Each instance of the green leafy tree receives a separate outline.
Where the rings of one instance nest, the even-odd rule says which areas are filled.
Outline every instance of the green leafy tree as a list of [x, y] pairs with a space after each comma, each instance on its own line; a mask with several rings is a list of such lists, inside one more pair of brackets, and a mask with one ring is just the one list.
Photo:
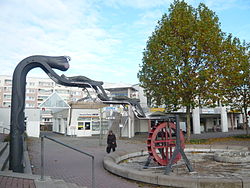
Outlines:
[[176, 110], [182, 107], [186, 107], [187, 127], [187, 140], [190, 140], [190, 114], [192, 109], [196, 106], [201, 104], [201, 101], [208, 102], [211, 97], [215, 96], [210, 88], [215, 82], [216, 64], [224, 34], [221, 31], [217, 16], [203, 4], [200, 4], [197, 9], [194, 8], [183, 1], [175, 1], [169, 8], [169, 14], [164, 14], [147, 42], [146, 48], [143, 53], [143, 58], [138, 77], [147, 94], [153, 101], [157, 105], [165, 104], [167, 111], [171, 111]]
[[244, 127], [246, 130], [246, 134], [249, 134], [248, 119], [248, 114], [247, 110], [250, 105], [250, 61], [249, 63], [250, 58], [249, 45], [245, 41], [241, 42], [238, 38], [233, 38], [231, 34], [230, 34], [223, 43], [224, 50], [223, 50], [221, 55], [222, 59], [221, 59], [219, 72], [220, 78], [221, 90], [220, 88], [221, 94], [221, 100], [224, 104], [229, 105], [234, 109], [239, 110], [243, 110], [244, 118], [243, 117], [244, 123]]

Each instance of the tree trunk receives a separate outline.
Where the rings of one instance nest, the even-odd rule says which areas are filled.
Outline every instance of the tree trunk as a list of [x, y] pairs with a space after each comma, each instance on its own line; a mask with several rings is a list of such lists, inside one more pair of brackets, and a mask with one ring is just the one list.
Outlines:
[[232, 115], [233, 115], [233, 125], [232, 130], [234, 130], [236, 122], [235, 123], [236, 118], [235, 120], [235, 116], [234, 111]]
[[191, 120], [190, 122], [191, 118], [191, 113], [190, 115], [191, 111], [190, 113], [191, 110], [190, 106], [186, 106], [186, 112], [187, 126], [187, 136], [186, 141], [189, 142], [190, 141], [191, 131]]
[[248, 119], [247, 107], [244, 107], [244, 116], [245, 116], [243, 120], [244, 120], [244, 126], [243, 126], [246, 131], [247, 136], [249, 134], [249, 130]]
[[233, 130], [234, 130], [233, 119], [233, 114], [231, 112], [230, 116], [231, 128]]

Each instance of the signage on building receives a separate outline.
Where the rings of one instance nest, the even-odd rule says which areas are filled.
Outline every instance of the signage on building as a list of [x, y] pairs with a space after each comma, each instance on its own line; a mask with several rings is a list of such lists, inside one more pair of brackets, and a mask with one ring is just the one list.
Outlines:
[[118, 107], [104, 107], [104, 111], [108, 111], [115, 110], [116, 112], [117, 108]]
[[97, 113], [81, 113], [80, 112], [79, 117], [99, 117], [99, 114]]
[[215, 112], [215, 110], [213, 109], [201, 109], [201, 113], [208, 114], [214, 114]]
[[150, 108], [150, 112], [165, 112], [165, 108]]
[[[230, 113], [241, 113], [241, 111], [239, 110], [234, 109], [233, 111], [232, 109], [227, 111]], [[250, 111], [248, 111], [248, 116], [250, 113]]]

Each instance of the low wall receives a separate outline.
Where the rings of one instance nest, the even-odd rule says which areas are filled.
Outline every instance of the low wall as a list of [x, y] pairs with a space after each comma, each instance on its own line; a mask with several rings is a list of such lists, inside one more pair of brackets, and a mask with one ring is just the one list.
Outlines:
[[[250, 188], [250, 179], [238, 178], [233, 179], [219, 178], [208, 178], [190, 177], [172, 176], [174, 175], [155, 174], [146, 171], [133, 169], [122, 166], [117, 163], [121, 162], [121, 161], [129, 158], [143, 155], [147, 155], [147, 152], [139, 151], [141, 152], [131, 150], [131, 151], [120, 150], [110, 154], [104, 157], [103, 164], [104, 168], [108, 171], [121, 177], [151, 184], [167, 186], [175, 187], [192, 188], [213, 188], [217, 187], [238, 188]], [[187, 146], [187, 150], [201, 151], [202, 150], [209, 150], [213, 151], [220, 150], [226, 150], [230, 149], [235, 150], [245, 150], [249, 149], [245, 147], [229, 146], [221, 146], [199, 145], [193, 146]]]

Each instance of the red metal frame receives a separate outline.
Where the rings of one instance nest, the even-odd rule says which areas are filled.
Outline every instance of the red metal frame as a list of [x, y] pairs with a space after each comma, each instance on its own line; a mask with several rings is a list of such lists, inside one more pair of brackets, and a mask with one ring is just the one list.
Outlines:
[[[176, 138], [172, 135], [175, 134], [176, 136], [176, 125], [172, 122], [163, 122], [163, 123], [156, 125], [149, 131], [149, 135], [147, 141], [147, 145], [149, 154], [153, 159], [156, 162], [160, 165], [164, 166], [168, 165], [169, 161], [173, 154], [174, 148], [176, 145]], [[184, 141], [184, 135], [182, 131], [180, 131], [180, 138], [181, 148], [183, 149], [185, 148]], [[181, 159], [181, 154], [179, 153], [174, 160], [174, 163]]]

